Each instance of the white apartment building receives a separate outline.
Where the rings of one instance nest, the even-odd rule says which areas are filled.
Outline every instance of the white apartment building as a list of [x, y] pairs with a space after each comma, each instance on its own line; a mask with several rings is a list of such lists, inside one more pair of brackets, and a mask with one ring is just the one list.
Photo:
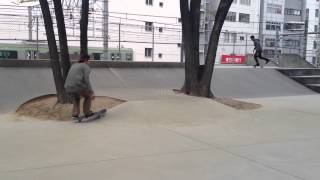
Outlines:
[[[222, 55], [237, 55], [244, 56], [249, 53], [253, 51], [253, 44], [250, 38], [251, 35], [258, 36], [259, 28], [260, 1], [250, 0], [234, 0], [223, 26], [216, 57], [216, 62], [218, 65], [221, 61]], [[219, 3], [219, 2], [211, 0], [209, 3], [210, 8], [214, 15]]]
[[259, 37], [263, 45], [263, 51], [264, 55], [270, 58], [277, 58], [276, 56], [281, 54], [282, 50], [282, 38], [280, 38], [280, 35], [283, 34], [284, 20], [284, 9], [285, 1], [283, 0], [264, 0], [264, 4], [262, 4], [263, 12], [263, 21], [262, 19], [263, 24], [262, 31], [263, 37]]
[[181, 39], [182, 35], [179, 6], [179, 0], [141, 0], [137, 1], [129, 0], [109, 0], [109, 47], [119, 47], [119, 28], [121, 29], [120, 36], [121, 36], [120, 45], [121, 47], [132, 48], [134, 52], [133, 61], [146, 61], [169, 62], [179, 62], [181, 53]]
[[320, 61], [319, 55], [319, 35], [315, 34], [311, 34], [319, 32], [319, 10], [320, 4], [319, 0], [305, 0], [306, 6], [306, 12], [307, 28], [308, 37], [307, 35], [306, 52], [306, 60], [311, 63], [315, 64]]

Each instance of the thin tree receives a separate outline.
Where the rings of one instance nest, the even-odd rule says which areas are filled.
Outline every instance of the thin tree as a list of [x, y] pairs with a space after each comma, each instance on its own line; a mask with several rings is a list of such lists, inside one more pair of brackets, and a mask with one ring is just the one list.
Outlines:
[[221, 31], [223, 25], [233, 0], [221, 0], [219, 4], [215, 18], [213, 29], [210, 36], [209, 44], [204, 66], [200, 66], [199, 59], [199, 40], [200, 14], [201, 0], [180, 0], [180, 8], [182, 23], [182, 27], [184, 44], [183, 48], [185, 53], [185, 81], [182, 90], [185, 93], [191, 95], [205, 97], [212, 97], [214, 96], [211, 90], [211, 83], [214, 67], [216, 54]]
[[68, 46], [66, 31], [64, 17], [64, 15], [62, 7], [61, 0], [53, 0], [56, 18], [58, 32], [60, 49], [60, 58], [62, 67], [63, 81], [64, 83], [65, 81], [67, 76], [70, 68], [70, 60]]
[[47, 0], [39, 0], [43, 17], [45, 26], [45, 28], [47, 39], [49, 51], [51, 65], [55, 84], [57, 94], [58, 102], [59, 103], [67, 103], [67, 98], [68, 100], [64, 86], [64, 82], [61, 70], [61, 68], [59, 60], [59, 56], [57, 47], [56, 42], [55, 35], [53, 27], [53, 24], [49, 7]]
[[80, 28], [80, 52], [82, 52], [86, 54], [88, 53], [88, 40], [87, 35], [88, 25], [89, 7], [89, 0], [82, 0], [81, 11]]

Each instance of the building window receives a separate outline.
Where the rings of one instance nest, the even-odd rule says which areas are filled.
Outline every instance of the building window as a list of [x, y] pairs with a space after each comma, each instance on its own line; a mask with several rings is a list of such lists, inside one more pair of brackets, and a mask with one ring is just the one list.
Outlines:
[[224, 42], [230, 42], [230, 40], [229, 33], [225, 32], [224, 35]]
[[159, 6], [162, 7], [163, 7], [163, 2], [159, 2]]
[[231, 36], [232, 38], [232, 42], [237, 42], [237, 34], [236, 33], [232, 33]]
[[315, 40], [313, 43], [313, 49], [317, 49], [317, 42]]
[[245, 39], [245, 37], [244, 36], [240, 36], [240, 41], [244, 41]]
[[315, 25], [314, 28], [314, 32], [318, 32], [318, 25]]
[[228, 21], [235, 22], [236, 20], [236, 12], [228, 12], [226, 19], [226, 21]]
[[224, 35], [224, 42], [237, 42], [237, 35], [238, 34], [234, 33], [225, 32]]
[[182, 21], [182, 19], [180, 18], [178, 18], [178, 22], [181, 23]]
[[153, 25], [153, 23], [151, 22], [145, 22], [145, 31], [152, 31]]
[[319, 17], [319, 9], [315, 9], [315, 17]]
[[239, 22], [250, 22], [250, 14], [239, 13]]
[[181, 47], [181, 43], [177, 43], [177, 47], [181, 48], [179, 47]]
[[285, 8], [285, 15], [288, 15], [301, 16], [302, 12], [301, 14], [302, 11], [300, 10], [288, 8]]
[[268, 3], [267, 6], [267, 13], [276, 14], [282, 14], [282, 5]]
[[275, 46], [275, 42], [276, 40], [272, 38], [266, 38], [265, 41], [265, 46], [268, 47], [274, 47]]
[[284, 47], [300, 47], [300, 41], [298, 40], [292, 40], [288, 39], [290, 40], [283, 40], [283, 43]]
[[281, 28], [281, 23], [279, 22], [275, 22], [267, 21], [266, 24], [266, 30], [273, 30], [271, 31], [279, 30], [280, 32]]
[[240, 0], [240, 4], [245, 5], [249, 5], [250, 7], [251, 3], [251, 0]]
[[316, 63], [316, 57], [312, 57], [312, 64], [315, 65], [316, 65], [317, 61]]
[[159, 53], [158, 56], [158, 58], [162, 58], [163, 54], [161, 53]]
[[145, 48], [145, 57], [151, 57], [152, 55], [152, 48]]
[[304, 26], [304, 24], [293, 24], [289, 23], [291, 24], [286, 23], [285, 25], [284, 23], [284, 29], [287, 30], [303, 30]]
[[162, 33], [163, 32], [163, 28], [161, 27], [159, 27], [159, 32]]
[[151, 5], [152, 7], [153, 3], [153, 0], [146, 0], [146, 5]]

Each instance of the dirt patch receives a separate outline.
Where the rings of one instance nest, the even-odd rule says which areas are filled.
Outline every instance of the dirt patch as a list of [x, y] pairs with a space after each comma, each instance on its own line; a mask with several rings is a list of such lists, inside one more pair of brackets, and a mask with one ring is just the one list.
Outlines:
[[[214, 97], [212, 99], [220, 103], [233, 108], [239, 110], [251, 110], [258, 109], [262, 107], [262, 105], [248, 102], [241, 101], [230, 98], [224, 98]], [[181, 90], [177, 89], [173, 89], [174, 93], [179, 94], [183, 94], [183, 92]]]
[[262, 107], [262, 105], [248, 102], [241, 101], [230, 98], [219, 98], [216, 97], [212, 99], [220, 103], [236, 109], [239, 110], [252, 110], [257, 109]]
[[[64, 121], [71, 120], [72, 109], [72, 105], [70, 104], [56, 104], [57, 100], [56, 95], [44, 95], [46, 96], [41, 96], [30, 100], [24, 103], [16, 109], [16, 114], [20, 116], [24, 116], [31, 117], [44, 120], [57, 120]], [[95, 100], [92, 103], [92, 111], [96, 111], [100, 110], [104, 108], [109, 109], [125, 102], [127, 101], [104, 96], [97, 96]], [[81, 105], [83, 101], [83, 99], [82, 98], [81, 101]], [[81, 108], [81, 112], [83, 112], [82, 107]]]

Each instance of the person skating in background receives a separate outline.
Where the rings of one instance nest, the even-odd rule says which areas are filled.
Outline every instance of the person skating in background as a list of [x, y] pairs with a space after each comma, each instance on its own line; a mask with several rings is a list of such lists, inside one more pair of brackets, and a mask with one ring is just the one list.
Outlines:
[[267, 65], [270, 61], [271, 60], [262, 56], [262, 49], [259, 39], [254, 39], [256, 38], [252, 35], [251, 37], [250, 35], [250, 39], [254, 42], [254, 57], [256, 64], [255, 63], [254, 67], [259, 66], [260, 66], [258, 59], [258, 58], [262, 59], [266, 61], [266, 63]]

